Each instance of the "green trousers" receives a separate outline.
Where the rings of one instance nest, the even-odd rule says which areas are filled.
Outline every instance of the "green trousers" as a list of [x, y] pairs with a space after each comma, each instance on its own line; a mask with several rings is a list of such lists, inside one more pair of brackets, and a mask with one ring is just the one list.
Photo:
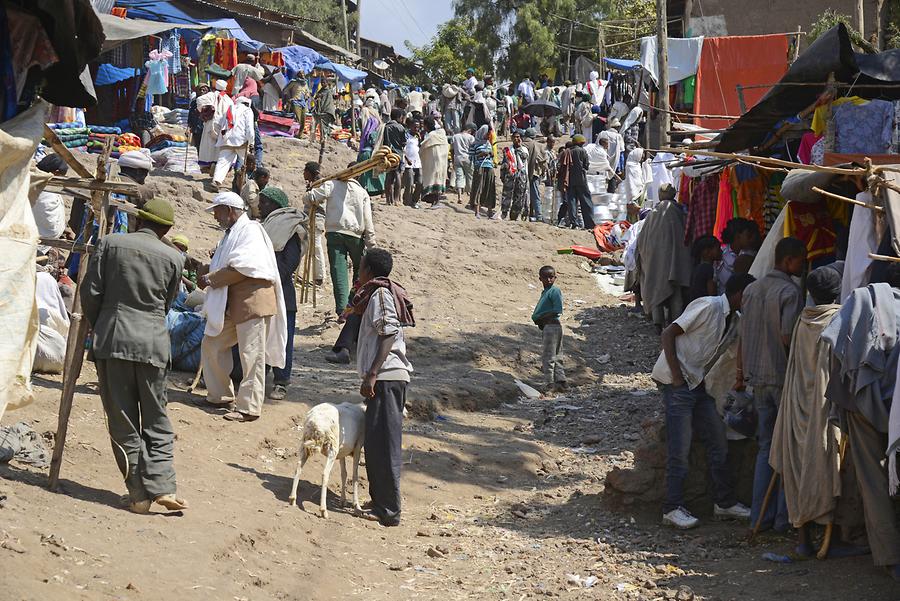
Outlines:
[[125, 482], [132, 503], [176, 493], [176, 480], [173, 462], [174, 432], [166, 411], [167, 399], [166, 382], [167, 370], [148, 364], [116, 359], [96, 359], [101, 399], [105, 412], [114, 455]]
[[[351, 299], [349, 298], [352, 281], [356, 281], [364, 248], [364, 243], [362, 239], [350, 235], [330, 232], [326, 232], [327, 251], [336, 309], [336, 314], [341, 314]], [[353, 280], [349, 280], [348, 265], [348, 257], [352, 264]]]

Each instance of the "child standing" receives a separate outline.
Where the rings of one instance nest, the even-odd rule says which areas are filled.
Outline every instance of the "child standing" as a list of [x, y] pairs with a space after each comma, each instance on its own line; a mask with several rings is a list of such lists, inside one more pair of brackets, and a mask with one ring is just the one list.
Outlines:
[[403, 164], [402, 201], [404, 205], [417, 208], [422, 193], [421, 164], [419, 153], [419, 122], [409, 118], [407, 122], [408, 134], [404, 150]]
[[692, 247], [692, 256], [694, 263], [687, 302], [689, 303], [698, 298], [706, 296], [717, 296], [719, 291], [715, 268], [716, 264], [722, 260], [723, 254], [721, 244], [718, 239], [711, 235], [704, 235], [695, 240]]
[[567, 389], [566, 378], [562, 365], [562, 330], [560, 319], [563, 308], [561, 291], [555, 284], [557, 275], [553, 266], [543, 266], [539, 272], [539, 277], [544, 289], [532, 315], [532, 320], [542, 331], [543, 335], [542, 356], [543, 370], [547, 385], [546, 394]]

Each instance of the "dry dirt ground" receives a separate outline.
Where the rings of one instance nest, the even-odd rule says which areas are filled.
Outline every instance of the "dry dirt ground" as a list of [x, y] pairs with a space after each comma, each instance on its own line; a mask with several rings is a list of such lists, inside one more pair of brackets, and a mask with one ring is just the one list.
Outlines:
[[[896, 599], [898, 590], [867, 558], [782, 565], [761, 561], [764, 550], [787, 551], [791, 541], [771, 538], [749, 548], [743, 526], [711, 523], [707, 506], [702, 527], [685, 535], [658, 527], [659, 507], [612, 507], [604, 496], [604, 476], [612, 468], [630, 466], [646, 420], [658, 415], [661, 401], [648, 375], [658, 349], [654, 330], [600, 290], [582, 258], [556, 255], [556, 247], [590, 243], [588, 236], [543, 225], [476, 220], [454, 203], [437, 211], [387, 207], [376, 201], [377, 238], [396, 255], [395, 279], [406, 285], [415, 301], [418, 326], [409, 332], [409, 354], [417, 370], [408, 393], [414, 416], [405, 423], [403, 479], [404, 509], [401, 527], [386, 529], [339, 509], [339, 475], [331, 479], [329, 520], [316, 517], [322, 458], [309, 462], [300, 483], [300, 509], [286, 504], [297, 455], [297, 425], [313, 403], [357, 398], [358, 378], [351, 367], [328, 365], [322, 358], [339, 331], [326, 317], [331, 307], [329, 285], [319, 292], [320, 306], [300, 309], [293, 384], [286, 401], [267, 402], [262, 419], [249, 424], [230, 424], [183, 389], [191, 374], [171, 374], [169, 412], [177, 432], [176, 463], [180, 492], [192, 506], [182, 514], [135, 516], [122, 509], [120, 497], [125, 491], [111, 455], [92, 365], [87, 364], [77, 389], [58, 493], [46, 490], [47, 471], [14, 464], [0, 468], [0, 598], [12, 600], [149, 600], [512, 599], [555, 597], [567, 599]], [[564, 294], [567, 367], [575, 390], [554, 402], [520, 400], [513, 379], [540, 383], [539, 332], [528, 320], [540, 290], [535, 271], [546, 262], [556, 265]], [[200, 192], [201, 181], [161, 174], [153, 176], [157, 192], [178, 203], [179, 228], [190, 236], [197, 255], [211, 248], [220, 235], [202, 209], [210, 194]], [[36, 403], [4, 417], [7, 424], [24, 419], [39, 432], [55, 432], [60, 377], [35, 377]], [[274, 182], [299, 195], [302, 164], [316, 151], [280, 140], [267, 149]], [[353, 156], [344, 148], [326, 154], [326, 170], [344, 165]]]

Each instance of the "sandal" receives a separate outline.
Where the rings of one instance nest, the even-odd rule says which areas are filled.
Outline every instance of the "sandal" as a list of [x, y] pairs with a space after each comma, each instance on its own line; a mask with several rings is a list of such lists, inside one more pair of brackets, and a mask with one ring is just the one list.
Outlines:
[[282, 400], [286, 398], [286, 387], [283, 385], [275, 384], [271, 392], [269, 393], [268, 398], [272, 400]]
[[171, 494], [165, 494], [159, 496], [154, 499], [154, 502], [161, 505], [170, 511], [180, 511], [188, 508], [187, 502], [183, 499], [178, 498]]
[[223, 418], [228, 421], [241, 422], [251, 422], [256, 420], [260, 417], [247, 414], [237, 411], [233, 411], [225, 414]]
[[150, 512], [151, 501], [148, 499], [140, 501], [129, 503], [129, 509], [132, 513], [144, 515], [149, 514]]

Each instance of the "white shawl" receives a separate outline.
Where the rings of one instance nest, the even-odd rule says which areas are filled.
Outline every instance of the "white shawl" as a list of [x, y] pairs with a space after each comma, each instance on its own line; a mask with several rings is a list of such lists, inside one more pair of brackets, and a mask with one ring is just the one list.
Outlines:
[[[231, 267], [247, 277], [268, 280], [274, 284], [277, 302], [277, 313], [268, 325], [266, 345], [266, 364], [280, 368], [284, 367], [287, 335], [286, 311], [279, 273], [272, 244], [262, 225], [256, 221], [252, 221], [244, 212], [219, 244], [211, 261], [210, 271], [214, 272], [227, 267]], [[208, 288], [203, 309], [207, 321], [204, 334], [208, 336], [217, 336], [222, 332], [228, 296], [228, 286], [217, 288]]]
[[639, 147], [632, 150], [626, 159], [624, 184], [622, 189], [626, 202], [636, 202], [641, 199], [645, 192], [647, 183], [643, 165], [641, 160], [645, 150]]

